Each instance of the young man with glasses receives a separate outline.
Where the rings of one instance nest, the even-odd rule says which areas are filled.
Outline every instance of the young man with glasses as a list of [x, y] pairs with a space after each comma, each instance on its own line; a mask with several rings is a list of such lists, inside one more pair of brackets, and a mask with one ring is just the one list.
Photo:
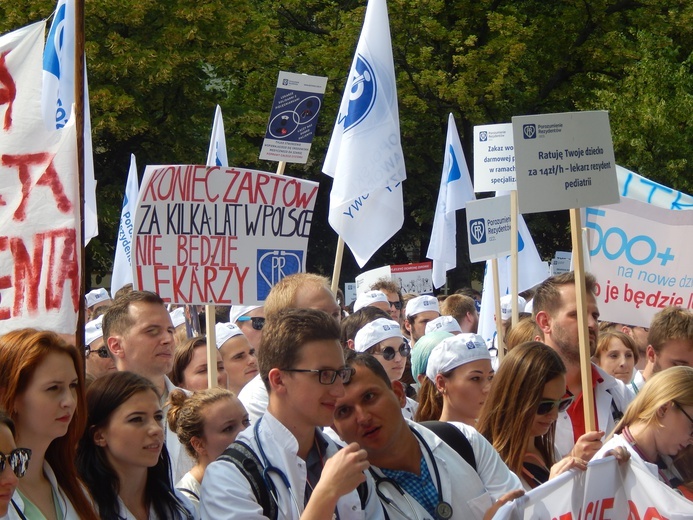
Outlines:
[[86, 373], [95, 379], [111, 371], [115, 371], [116, 367], [115, 363], [107, 347], [103, 338], [102, 322], [103, 316], [98, 316], [100, 317], [87, 323], [85, 327], [85, 340], [86, 350], [85, 354], [86, 362]]
[[[384, 517], [371, 482], [367, 480], [364, 472], [369, 466], [365, 452], [354, 442], [341, 450], [319, 430], [331, 424], [337, 400], [345, 394], [344, 387], [354, 372], [345, 365], [343, 352], [339, 340], [340, 331], [337, 322], [322, 310], [292, 309], [273, 314], [264, 327], [262, 346], [258, 354], [260, 374], [270, 396], [266, 413], [251, 427], [240, 433], [233, 448], [243, 443], [261, 466], [262, 480], [254, 482], [271, 496], [282, 518], [324, 519], [379, 518]], [[264, 518], [263, 505], [255, 493], [253, 485], [236, 464], [223, 456], [207, 467], [202, 486], [201, 511], [202, 518]], [[365, 482], [366, 489], [360, 493], [356, 488]]]

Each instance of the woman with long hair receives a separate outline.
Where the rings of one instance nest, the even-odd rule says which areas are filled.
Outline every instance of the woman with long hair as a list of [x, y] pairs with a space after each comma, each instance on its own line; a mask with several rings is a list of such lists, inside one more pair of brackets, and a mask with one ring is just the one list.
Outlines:
[[693, 444], [693, 368], [686, 366], [675, 366], [657, 373], [650, 378], [626, 410], [623, 417], [616, 426], [612, 435], [597, 453], [595, 458], [601, 458], [611, 449], [622, 446], [629, 452], [634, 463], [642, 465], [661, 481], [672, 487], [678, 487], [681, 483], [681, 476], [674, 466], [672, 460], [688, 446]]
[[24, 448], [17, 448], [14, 440], [15, 430], [14, 423], [4, 411], [0, 410], [0, 517], [4, 518], [8, 511], [9, 505], [20, 478], [22, 478], [26, 472], [31, 455], [31, 450]]
[[101, 519], [106, 520], [185, 520], [197, 518], [194, 509], [184, 497], [175, 492], [171, 480], [171, 467], [167, 451], [164, 446], [163, 415], [158, 392], [154, 384], [146, 378], [130, 372], [115, 372], [101, 377], [93, 382], [87, 392], [88, 428], [79, 443], [77, 466], [93, 497]]
[[19, 518], [56, 520], [83, 519], [94, 520], [98, 518], [79, 478], [74, 463], [77, 443], [84, 430], [86, 419], [84, 392], [84, 370], [81, 355], [74, 346], [68, 344], [53, 332], [19, 328], [0, 337], [0, 407], [8, 411], [15, 424], [17, 445], [31, 450], [31, 462], [25, 475], [20, 481], [9, 512], [10, 518]]
[[572, 402], [572, 397], [566, 397], [566, 367], [558, 354], [551, 348], [541, 342], [527, 342], [514, 347], [504, 359], [496, 373], [492, 387], [478, 420], [477, 429], [492, 444], [511, 471], [520, 477], [525, 489], [529, 490], [573, 467], [586, 469], [586, 462], [580, 458], [571, 456], [561, 459], [554, 446], [556, 422], [559, 412], [565, 411]]
[[195, 461], [195, 466], [176, 484], [176, 488], [186, 496], [199, 509], [200, 491], [206, 467], [220, 456], [235, 439], [239, 432], [245, 429], [250, 423], [247, 413], [243, 405], [232, 392], [219, 388], [213, 388], [196, 392], [189, 396], [179, 390], [173, 391], [169, 397], [170, 405], [167, 418], [170, 428], [177, 433], [180, 442]]

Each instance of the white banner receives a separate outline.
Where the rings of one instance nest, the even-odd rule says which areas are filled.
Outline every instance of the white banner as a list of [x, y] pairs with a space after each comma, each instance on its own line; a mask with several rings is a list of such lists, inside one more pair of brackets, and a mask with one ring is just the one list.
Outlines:
[[502, 507], [494, 516], [494, 520], [578, 520], [582, 519], [601, 520], [679, 520], [690, 519], [693, 511], [693, 504], [665, 485], [640, 465], [629, 461], [620, 466], [613, 457], [591, 461], [586, 472], [572, 470], [532, 490], [518, 499]]
[[0, 37], [0, 169], [0, 302], [0, 333], [23, 327], [34, 327], [69, 334], [75, 334], [80, 295], [79, 232], [77, 217], [79, 202], [75, 127], [73, 119], [60, 130], [46, 130], [41, 117], [41, 98], [43, 38], [45, 33], [45, 22], [40, 22]]
[[126, 185], [122, 206], [115, 253], [111, 282], [111, 296], [113, 297], [118, 290], [127, 284], [133, 283], [132, 270], [132, 242], [136, 207], [139, 191], [139, 183], [135, 155], [131, 153], [131, 160]]
[[135, 288], [155, 291], [166, 301], [181, 304], [252, 305], [264, 301], [272, 286], [287, 275], [304, 271], [308, 240], [319, 183], [243, 168], [190, 165], [166, 166], [148, 166], [141, 185], [135, 221], [133, 276]]

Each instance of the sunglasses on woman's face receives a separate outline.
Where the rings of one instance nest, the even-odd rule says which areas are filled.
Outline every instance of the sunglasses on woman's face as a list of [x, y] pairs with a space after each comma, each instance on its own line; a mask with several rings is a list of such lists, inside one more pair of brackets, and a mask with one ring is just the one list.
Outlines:
[[397, 352], [403, 357], [407, 357], [410, 353], [411, 348], [408, 344], [402, 343], [396, 351], [395, 348], [390, 346], [382, 347], [379, 352], [374, 352], [375, 355], [382, 355], [385, 360], [390, 361], [394, 359]]
[[8, 454], [0, 453], [0, 473], [4, 471], [7, 463], [18, 478], [22, 478], [25, 474], [28, 468], [28, 464], [31, 457], [31, 450], [27, 448], [18, 448], [13, 450]]
[[252, 328], [259, 331], [263, 329], [265, 322], [265, 317], [256, 317], [242, 316], [237, 319], [238, 323], [239, 322], [251, 321]]
[[558, 412], [564, 412], [572, 403], [574, 398], [572, 396], [558, 400], [541, 400], [537, 409], [537, 415], [545, 415], [551, 412], [555, 406], [558, 408]]

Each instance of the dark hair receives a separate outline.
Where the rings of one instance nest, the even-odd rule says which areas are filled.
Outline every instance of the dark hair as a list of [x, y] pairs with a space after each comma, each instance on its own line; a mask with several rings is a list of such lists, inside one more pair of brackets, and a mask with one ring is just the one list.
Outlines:
[[324, 311], [312, 309], [286, 309], [272, 314], [266, 320], [263, 330], [260, 348], [258, 350], [258, 366], [261, 377], [269, 392], [270, 389], [268, 374], [272, 368], [284, 369], [293, 367], [299, 358], [301, 349], [305, 344], [315, 341], [334, 340], [337, 345], [340, 335], [339, 325], [335, 319]]
[[357, 332], [365, 325], [379, 318], [391, 319], [390, 315], [381, 309], [371, 306], [366, 306], [344, 318], [341, 322], [341, 335], [340, 342], [344, 348], [348, 348], [348, 340], [354, 340]]
[[[87, 485], [99, 510], [100, 518], [106, 520], [119, 520], [118, 494], [120, 489], [119, 477], [107, 458], [104, 448], [96, 445], [93, 437], [96, 429], [106, 425], [115, 410], [134, 395], [142, 392], [151, 391], [159, 398], [156, 386], [146, 378], [131, 372], [124, 371], [110, 373], [95, 380], [87, 391], [88, 426], [79, 443], [76, 465], [84, 481]], [[165, 445], [156, 465], [148, 469], [145, 496], [159, 518], [177, 518], [181, 514], [190, 519], [190, 513], [183, 503], [174, 495], [169, 457]]]
[[82, 519], [96, 519], [97, 517], [89, 500], [85, 493], [74, 466], [75, 450], [78, 441], [84, 431], [86, 420], [86, 410], [84, 394], [84, 375], [83, 356], [76, 347], [67, 343], [57, 333], [27, 328], [12, 331], [0, 337], [0, 408], [4, 408], [17, 421], [16, 404], [18, 399], [25, 391], [31, 381], [38, 366], [51, 354], [67, 355], [73, 363], [78, 379], [75, 411], [66, 434], [53, 440], [45, 451], [45, 459], [53, 470], [62, 490], [67, 498], [80, 513]]
[[198, 336], [189, 339], [175, 349], [174, 354], [173, 368], [169, 375], [169, 377], [174, 385], [178, 387], [182, 387], [184, 380], [184, 372], [192, 360], [194, 352], [196, 348], [206, 346], [206, 336]]
[[[352, 350], [350, 350], [345, 353], [345, 364], [350, 367], [360, 366], [369, 370], [385, 382], [388, 388], [392, 389], [392, 384], [386, 371], [380, 361], [370, 354], [366, 353], [358, 353]], [[351, 383], [346, 383], [345, 386], [347, 386]]]
[[128, 330], [134, 323], [130, 315], [130, 305], [139, 302], [164, 305], [164, 301], [158, 294], [148, 291], [131, 291], [116, 298], [103, 316], [102, 326], [104, 342], [107, 342], [108, 338], [117, 334], [122, 334]]

